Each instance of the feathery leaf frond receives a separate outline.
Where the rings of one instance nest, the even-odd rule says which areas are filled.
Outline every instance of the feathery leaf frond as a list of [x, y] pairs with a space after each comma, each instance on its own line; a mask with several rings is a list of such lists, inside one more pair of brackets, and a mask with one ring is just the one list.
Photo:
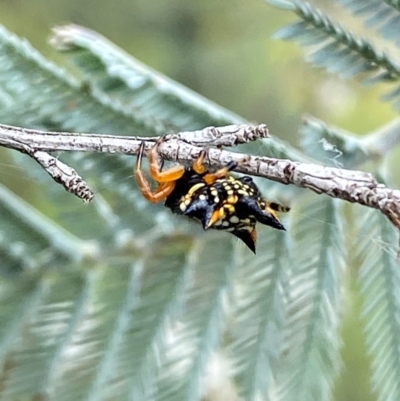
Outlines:
[[[223, 331], [226, 327], [229, 308], [227, 304], [228, 295], [231, 291], [232, 282], [231, 278], [237, 266], [231, 255], [233, 255], [232, 239], [228, 237], [222, 237], [218, 235], [205, 236], [197, 241], [188, 256], [187, 269], [190, 276], [182, 290], [182, 296], [186, 301], [184, 307], [170, 319], [167, 331], [163, 336], [164, 340], [158, 342], [158, 384], [162, 390], [154, 399], [159, 400], [171, 400], [182, 399], [190, 401], [199, 400], [203, 394], [204, 377], [209, 364], [214, 354], [219, 351], [222, 340]], [[214, 247], [219, 252], [211, 252], [209, 247]]]
[[284, 357], [281, 363], [278, 378], [278, 398], [284, 401], [294, 400], [327, 401], [331, 399], [332, 386], [340, 368], [340, 339], [339, 334], [341, 293], [343, 288], [344, 244], [341, 227], [341, 217], [335, 201], [326, 197], [301, 202], [303, 203], [291, 213], [300, 213], [300, 219], [290, 227], [294, 242], [291, 248], [291, 268], [289, 274], [289, 286], [288, 317], [286, 329]]
[[302, 137], [301, 145], [305, 153], [321, 161], [325, 165], [332, 165], [338, 167], [353, 168], [368, 159], [370, 155], [363, 142], [352, 134], [336, 127], [329, 126], [320, 120], [310, 116], [303, 117], [303, 124], [300, 129], [300, 133]]
[[154, 128], [150, 125], [145, 125], [131, 115], [129, 111], [116, 106], [107, 96], [93, 94], [88, 95], [78, 82], [64, 71], [48, 61], [26, 42], [21, 40], [1, 26], [0, 33], [0, 84], [8, 96], [8, 101], [0, 111], [0, 117], [2, 122], [19, 125], [34, 126], [40, 128], [77, 131], [78, 126], [81, 131], [107, 133], [154, 135]]
[[365, 19], [365, 24], [367, 27], [378, 26], [378, 32], [386, 39], [394, 41], [397, 45], [399, 42], [398, 32], [400, 28], [400, 13], [399, 15], [400, 8], [399, 3], [395, 1], [386, 0], [338, 0], [353, 12], [355, 16], [363, 16]]
[[296, 40], [303, 46], [318, 46], [318, 48], [311, 53], [309, 57], [310, 62], [320, 67], [324, 67], [330, 72], [336, 73], [346, 78], [352, 77], [365, 72], [372, 73], [370, 72], [379, 73], [379, 80], [385, 80], [387, 81], [398, 80], [400, 76], [400, 66], [388, 55], [383, 52], [378, 51], [372, 43], [366, 39], [358, 38], [339, 24], [331, 19], [320, 10], [313, 8], [310, 4], [297, 1], [293, 3], [296, 8], [292, 11], [297, 14], [301, 21], [283, 28], [275, 34], [276, 38], [291, 40]]
[[[108, 97], [118, 104], [122, 104], [129, 109], [133, 115], [137, 113], [161, 129], [163, 134], [173, 131], [196, 129], [212, 126], [246, 123], [246, 120], [194, 92], [188, 88], [170, 79], [134, 58], [98, 34], [82, 27], [70, 25], [54, 29], [54, 36], [51, 41], [58, 50], [65, 51], [72, 62], [80, 71], [84, 78], [81, 82], [82, 87], [92, 88], [92, 92], [101, 94]], [[302, 160], [302, 154], [274, 137], [263, 141], [270, 157], [290, 158], [296, 160]], [[255, 144], [247, 144], [246, 149], [256, 149]]]
[[396, 250], [398, 246], [397, 233], [386, 219], [381, 214], [374, 211], [367, 211], [358, 209], [358, 227], [362, 240], [357, 245], [357, 255], [362, 259], [359, 277], [359, 282], [363, 299], [363, 317], [367, 342], [367, 347], [372, 359], [372, 377], [373, 387], [380, 401], [400, 399], [400, 384], [398, 380], [400, 373], [400, 297], [399, 293], [400, 279], [400, 264], [396, 257]]
[[82, 73], [85, 81], [91, 89], [104, 93], [130, 108], [133, 114], [142, 113], [156, 123], [164, 124], [168, 127], [189, 130], [199, 129], [211, 125], [222, 126], [230, 124], [240, 124], [246, 121], [238, 116], [204, 98], [198, 94], [164, 76], [148, 67], [93, 31], [75, 25], [68, 25], [55, 28], [51, 42], [57, 49], [67, 51], [69, 58]]
[[[2, 122], [16, 123], [20, 125], [35, 126], [39, 128], [106, 133], [152, 135], [160, 134], [155, 127], [146, 126], [127, 111], [115, 106], [115, 102], [105, 94], [96, 95], [86, 93], [80, 84], [65, 72], [46, 60], [26, 42], [22, 41], [2, 28], [0, 32], [0, 60], [0, 83], [7, 91], [12, 100], [6, 108], [0, 108], [0, 118]], [[132, 184], [132, 160], [128, 157], [112, 155], [70, 155], [63, 155], [63, 159], [76, 166], [78, 170], [89, 174], [97, 169], [91, 178], [92, 183], [99, 191], [106, 186], [115, 192], [121, 206], [131, 203], [131, 207], [141, 210], [149, 205], [139, 197]], [[157, 216], [151, 213], [145, 215], [139, 212], [135, 216], [135, 224], [129, 219], [121, 219], [119, 228], [136, 226], [138, 230], [151, 228]], [[85, 220], [76, 215], [75, 223], [69, 220], [70, 228], [80, 233], [88, 228]], [[103, 237], [117, 235], [104, 223], [100, 232], [105, 230]], [[100, 209], [99, 216], [90, 220], [97, 222], [104, 221], [105, 216]], [[14, 154], [21, 165], [25, 165], [26, 157]], [[37, 172], [37, 177], [43, 177], [38, 166], [33, 166], [31, 172]], [[62, 199], [69, 199], [65, 194], [60, 194], [60, 190], [55, 189]], [[93, 203], [99, 207], [99, 200]], [[60, 203], [68, 206], [68, 201]], [[107, 203], [103, 201], [103, 206]]]
[[387, 4], [399, 11], [400, 11], [400, 2], [397, 0], [384, 0]]
[[377, 25], [379, 26], [378, 32], [382, 34], [384, 38], [396, 41], [398, 41], [398, 37], [396, 33], [400, 23], [400, 13], [399, 15], [400, 8], [398, 2], [381, 0], [338, 0], [353, 12], [355, 16], [363, 16], [365, 19], [365, 25], [369, 27]]
[[56, 260], [59, 266], [72, 261], [78, 261], [84, 257], [86, 252], [90, 250], [91, 246], [63, 229], [53, 221], [16, 196], [4, 186], [0, 186], [0, 213], [1, 217], [0, 240], [0, 257], [3, 261], [0, 265], [0, 273], [15, 273], [27, 269], [36, 269], [40, 266], [51, 266]]
[[[67, 194], [58, 192], [48, 196], [58, 208], [47, 212], [60, 224], [56, 224], [6, 190], [0, 187], [0, 273], [20, 273], [11, 278], [0, 278], [0, 399], [48, 398], [62, 401], [179, 400], [199, 401], [209, 396], [205, 382], [215, 355], [222, 355], [234, 369], [226, 371], [233, 388], [244, 400], [331, 401], [333, 383], [340, 368], [340, 299], [344, 287], [342, 271], [345, 251], [340, 212], [335, 201], [327, 197], [298, 198], [282, 233], [263, 227], [259, 234], [257, 255], [251, 255], [227, 233], [203, 232], [195, 225], [188, 227], [157, 206], [146, 203], [132, 181], [132, 159], [126, 156], [73, 154], [65, 157], [95, 185], [97, 199], [90, 207], [74, 206]], [[142, 64], [94, 33], [71, 25], [56, 33], [84, 78], [80, 81], [41, 57], [31, 46], [4, 30], [0, 30], [0, 121], [51, 129], [123, 134], [159, 135], [172, 131], [245, 121]], [[374, 360], [374, 383], [382, 401], [400, 393], [397, 381], [400, 371], [398, 333], [398, 267], [385, 250], [392, 247], [394, 236], [383, 216], [365, 214], [365, 237], [374, 232], [381, 241], [370, 247], [370, 241], [357, 246], [364, 257], [360, 280], [364, 295], [368, 345]], [[347, 77], [374, 70], [374, 81], [399, 79], [399, 66], [368, 42], [357, 38], [306, 3], [286, 0], [268, 0], [271, 4], [295, 12], [303, 20], [281, 32], [282, 38], [298, 38], [303, 45], [320, 46], [312, 57], [316, 63]], [[329, 145], [342, 153], [336, 161], [350, 167], [369, 157], [361, 142], [317, 120], [309, 120], [303, 130], [307, 150], [315, 158], [324, 160]], [[268, 139], [262, 151], [270, 156], [298, 159], [307, 157], [278, 141]], [[50, 195], [54, 187], [20, 153], [15, 158], [27, 168]], [[318, 145], [325, 138], [325, 148]]]
[[232, 312], [232, 323], [228, 333], [230, 357], [234, 361], [237, 383], [245, 400], [257, 400], [262, 394], [265, 400], [274, 382], [275, 373], [282, 350], [283, 329], [286, 322], [287, 295], [288, 273], [289, 268], [287, 242], [284, 233], [267, 229], [262, 231], [258, 243], [259, 254], [255, 258], [244, 252], [237, 255], [240, 266], [235, 279], [235, 289], [234, 308]]

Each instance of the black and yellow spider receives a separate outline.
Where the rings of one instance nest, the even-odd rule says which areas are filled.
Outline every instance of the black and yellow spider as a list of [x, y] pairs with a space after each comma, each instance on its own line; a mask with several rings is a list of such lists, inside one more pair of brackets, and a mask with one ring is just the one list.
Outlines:
[[277, 229], [284, 230], [283, 226], [277, 218], [276, 211], [286, 212], [290, 209], [280, 205], [263, 199], [257, 186], [249, 175], [236, 178], [229, 173], [239, 165], [235, 162], [231, 162], [226, 166], [214, 172], [209, 172], [203, 163], [208, 150], [204, 148], [190, 169], [178, 164], [162, 172], [162, 163], [157, 148], [164, 139], [162, 137], [149, 152], [150, 172], [153, 179], [158, 183], [158, 187], [153, 191], [143, 173], [141, 167], [145, 146], [143, 141], [140, 146], [135, 169], [135, 175], [144, 197], [151, 202], [155, 203], [165, 200], [165, 206], [171, 209], [173, 213], [180, 214], [200, 221], [205, 229], [214, 229], [226, 231], [231, 233], [240, 239], [255, 253], [255, 245], [257, 236], [256, 229], [256, 221]]

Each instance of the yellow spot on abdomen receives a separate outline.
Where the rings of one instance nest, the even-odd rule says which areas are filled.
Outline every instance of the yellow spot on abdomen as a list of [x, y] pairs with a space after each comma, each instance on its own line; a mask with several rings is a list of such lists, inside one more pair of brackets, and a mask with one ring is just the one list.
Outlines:
[[205, 184], [203, 183], [200, 183], [193, 185], [189, 190], [187, 195], [191, 196], [190, 197], [199, 189], [205, 186]]

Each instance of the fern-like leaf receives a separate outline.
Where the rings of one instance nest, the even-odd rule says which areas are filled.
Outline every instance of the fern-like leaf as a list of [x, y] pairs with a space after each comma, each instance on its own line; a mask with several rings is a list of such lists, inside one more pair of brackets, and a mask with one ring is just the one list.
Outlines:
[[332, 387], [340, 367], [340, 341], [339, 337], [340, 305], [344, 263], [343, 253], [344, 247], [340, 225], [340, 218], [336, 202], [326, 197], [302, 202], [302, 206], [292, 212], [301, 214], [296, 224], [291, 227], [294, 242], [291, 253], [291, 270], [289, 274], [289, 297], [287, 331], [285, 342], [285, 357], [282, 361], [276, 389], [280, 400], [303, 400], [327, 401], [332, 399]]
[[276, 38], [291, 40], [297, 40], [302, 46], [319, 45], [318, 49], [313, 51], [309, 57], [311, 63], [347, 78], [355, 76], [365, 72], [378, 74], [380, 80], [398, 80], [400, 76], [400, 66], [389, 56], [383, 52], [380, 52], [372, 43], [365, 39], [358, 38], [339, 24], [333, 21], [325, 14], [321, 10], [315, 9], [308, 3], [304, 3], [299, 1], [294, 1], [293, 4], [295, 6], [293, 10], [301, 20], [301, 21], [284, 28], [275, 34]]
[[1, 273], [14, 273], [26, 269], [36, 269], [42, 266], [50, 266], [57, 261], [59, 266], [72, 261], [78, 261], [90, 253], [90, 249], [95, 246], [78, 239], [63, 229], [53, 221], [16, 196], [4, 186], [0, 186], [0, 213], [1, 217], [0, 240], [0, 253], [2, 261], [0, 268]]
[[286, 322], [287, 295], [285, 290], [288, 284], [288, 252], [285, 234], [271, 229], [264, 229], [261, 234], [258, 242], [259, 256], [255, 258], [244, 252], [237, 255], [241, 267], [236, 276], [236, 283], [234, 303], [234, 308], [232, 312], [232, 323], [228, 333], [230, 355], [235, 365], [237, 387], [240, 389], [244, 400], [251, 400], [268, 399], [274, 379], [275, 373], [282, 350], [283, 328]]
[[396, 400], [400, 398], [400, 385], [398, 379], [400, 372], [400, 340], [399, 336], [400, 326], [400, 298], [398, 289], [400, 285], [400, 266], [396, 256], [398, 245], [397, 238], [398, 234], [391, 224], [377, 211], [366, 211], [358, 208], [357, 219], [360, 240], [357, 244], [357, 256], [361, 258], [361, 266], [359, 276], [359, 280], [363, 301], [363, 317], [368, 350], [372, 359], [372, 377], [373, 389], [377, 394], [380, 401]]
[[186, 302], [183, 308], [170, 320], [163, 341], [158, 341], [157, 347], [158, 353], [158, 364], [156, 369], [158, 385], [162, 391], [154, 398], [158, 400], [171, 400], [182, 399], [190, 401], [200, 400], [204, 393], [204, 377], [210, 361], [215, 353], [219, 351], [229, 309], [226, 302], [232, 285], [231, 277], [238, 266], [230, 255], [233, 255], [232, 239], [228, 237], [222, 237], [218, 235], [205, 236], [197, 242], [189, 255], [187, 268], [190, 275], [182, 294]]
[[[329, 400], [332, 384], [339, 368], [338, 312], [343, 248], [338, 210], [330, 198], [314, 198], [293, 211], [285, 234], [262, 227], [256, 257], [228, 234], [219, 232], [203, 233], [201, 227], [176, 223], [177, 218], [161, 210], [162, 206], [149, 206], [132, 184], [132, 161], [129, 157], [72, 155], [67, 159], [96, 187], [98, 200], [88, 209], [69, 201], [66, 194], [57, 192], [50, 198], [58, 202], [46, 210], [64, 229], [46, 220], [34, 209], [25, 209], [0, 192], [0, 217], [14, 233], [6, 240], [15, 244], [19, 235], [27, 251], [15, 255], [15, 264], [5, 258], [9, 271], [29, 255], [49, 249], [50, 260], [39, 260], [35, 270], [24, 269], [17, 279], [0, 279], [0, 397], [11, 399], [104, 400], [198, 400], [210, 396], [204, 382], [215, 355], [225, 355], [229, 363], [235, 368], [230, 377], [232, 385], [246, 400], [273, 399], [277, 394], [283, 400], [297, 398], [322, 401]], [[47, 61], [28, 45], [3, 29], [0, 33], [0, 101], [4, 107], [0, 112], [4, 122], [66, 130], [153, 135], [164, 133], [167, 126], [181, 129], [236, 122], [236, 116], [192, 93], [130, 58], [100, 37], [74, 38], [70, 56], [77, 60], [84, 79], [79, 81]], [[278, 141], [267, 140], [264, 151], [280, 157], [303, 156]], [[38, 169], [29, 168], [45, 190], [50, 181], [41, 177]], [[75, 253], [72, 245], [76, 245], [81, 257], [60, 259]], [[284, 0], [273, 0], [289, 9], [291, 3]], [[94, 245], [93, 252], [87, 252], [87, 244]], [[17, 155], [24, 166], [26, 157]], [[293, 244], [286, 240], [293, 233]]]
[[223, 125], [244, 123], [243, 119], [204, 98], [196, 93], [153, 70], [131, 56], [127, 55], [124, 51], [96, 33], [78, 26], [70, 25], [62, 27], [55, 28], [52, 42], [59, 50], [67, 50], [69, 58], [81, 71], [88, 85], [95, 90], [110, 96], [116, 101], [131, 108], [133, 113], [140, 112], [155, 122], [180, 129], [191, 130], [200, 129], [210, 125]]
[[[246, 120], [206, 99], [184, 86], [170, 79], [134, 58], [96, 33], [78, 26], [69, 26], [55, 28], [55, 35], [52, 42], [60, 50], [67, 50], [67, 55], [75, 66], [79, 69], [84, 78], [81, 82], [82, 86], [92, 88], [93, 93], [99, 93], [112, 99], [117, 104], [122, 104], [134, 114], [138, 113], [153, 122], [154, 126], [159, 127], [163, 132], [196, 129], [212, 126], [246, 123]], [[302, 154], [274, 137], [264, 141], [266, 150], [271, 157], [290, 158], [294, 160], [302, 160]], [[246, 148], [254, 151], [259, 147], [249, 143]]]
[[[87, 94], [77, 81], [64, 71], [48, 61], [26, 42], [21, 40], [1, 26], [0, 33], [0, 84], [9, 97], [8, 107], [0, 109], [0, 117], [3, 123], [15, 124], [74, 131], [78, 125], [81, 131], [102, 133], [137, 134], [155, 134], [151, 125], [145, 125], [128, 111], [115, 106], [112, 100], [103, 95]], [[130, 125], [130, 130], [126, 130]]]
[[302, 136], [301, 144], [305, 153], [319, 160], [325, 165], [331, 165], [337, 167], [353, 168], [361, 163], [365, 162], [371, 155], [361, 139], [357, 138], [354, 134], [345, 131], [336, 127], [329, 126], [320, 120], [310, 116], [303, 118], [303, 124], [299, 131]]
[[353, 12], [356, 17], [360, 16], [365, 18], [365, 24], [367, 27], [378, 26], [378, 32], [386, 39], [394, 41], [396, 44], [400, 44], [397, 32], [400, 28], [400, 13], [399, 15], [400, 8], [399, 3], [395, 1], [369, 0], [338, 0]]

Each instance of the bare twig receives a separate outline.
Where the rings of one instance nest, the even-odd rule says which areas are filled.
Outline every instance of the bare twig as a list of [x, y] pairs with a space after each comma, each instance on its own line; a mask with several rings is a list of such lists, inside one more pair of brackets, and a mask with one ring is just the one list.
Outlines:
[[86, 203], [90, 202], [95, 194], [90, 189], [85, 181], [77, 174], [75, 170], [46, 152], [37, 151], [30, 154], [50, 175], [55, 181], [63, 185], [66, 190], [74, 194], [80, 198]]
[[[154, 144], [159, 138], [157, 137], [133, 137], [110, 135], [88, 134], [61, 132], [54, 132], [34, 130], [0, 124], [0, 145], [10, 148], [25, 151], [27, 146], [35, 150], [52, 151], [64, 150], [69, 151], [74, 150], [92, 152], [100, 152], [130, 154], [135, 154], [140, 143], [144, 141]], [[172, 139], [199, 146], [233, 146], [262, 138], [269, 138], [267, 126], [263, 124], [258, 126], [240, 125], [232, 125], [218, 128], [210, 127], [200, 130], [167, 135], [166, 140]]]
[[[42, 166], [45, 170], [56, 182], [61, 184], [68, 192], [72, 193], [83, 200], [86, 203], [90, 202], [94, 195], [84, 180], [77, 174], [75, 170], [51, 155], [45, 151], [37, 150], [28, 143], [22, 143], [17, 140], [11, 139], [7, 146], [7, 140], [6, 138], [4, 146], [15, 149], [30, 156]], [[0, 140], [0, 144], [3, 144], [1, 138]]]
[[[389, 188], [377, 182], [373, 175], [364, 172], [323, 166], [310, 163], [303, 163], [265, 157], [259, 157], [238, 153], [230, 152], [216, 148], [211, 148], [208, 154], [208, 163], [211, 168], [218, 168], [233, 160], [242, 161], [236, 171], [270, 179], [285, 184], [293, 184], [303, 188], [308, 188], [319, 194], [324, 193], [332, 197], [341, 199], [378, 209], [389, 218], [396, 227], [400, 229], [400, 190]], [[35, 152], [64, 151], [79, 151], [130, 154], [136, 154], [141, 142], [145, 140], [147, 152], [158, 138], [127, 137], [104, 135], [45, 132], [0, 125], [0, 145], [30, 154], [26, 151], [27, 147]], [[160, 153], [164, 159], [189, 164], [196, 158], [204, 145], [227, 144], [231, 145], [261, 138], [267, 137], [267, 128], [263, 125], [254, 127], [246, 126], [233, 126], [218, 128], [211, 127], [197, 132], [175, 134], [168, 137], [169, 139], [160, 146]]]

